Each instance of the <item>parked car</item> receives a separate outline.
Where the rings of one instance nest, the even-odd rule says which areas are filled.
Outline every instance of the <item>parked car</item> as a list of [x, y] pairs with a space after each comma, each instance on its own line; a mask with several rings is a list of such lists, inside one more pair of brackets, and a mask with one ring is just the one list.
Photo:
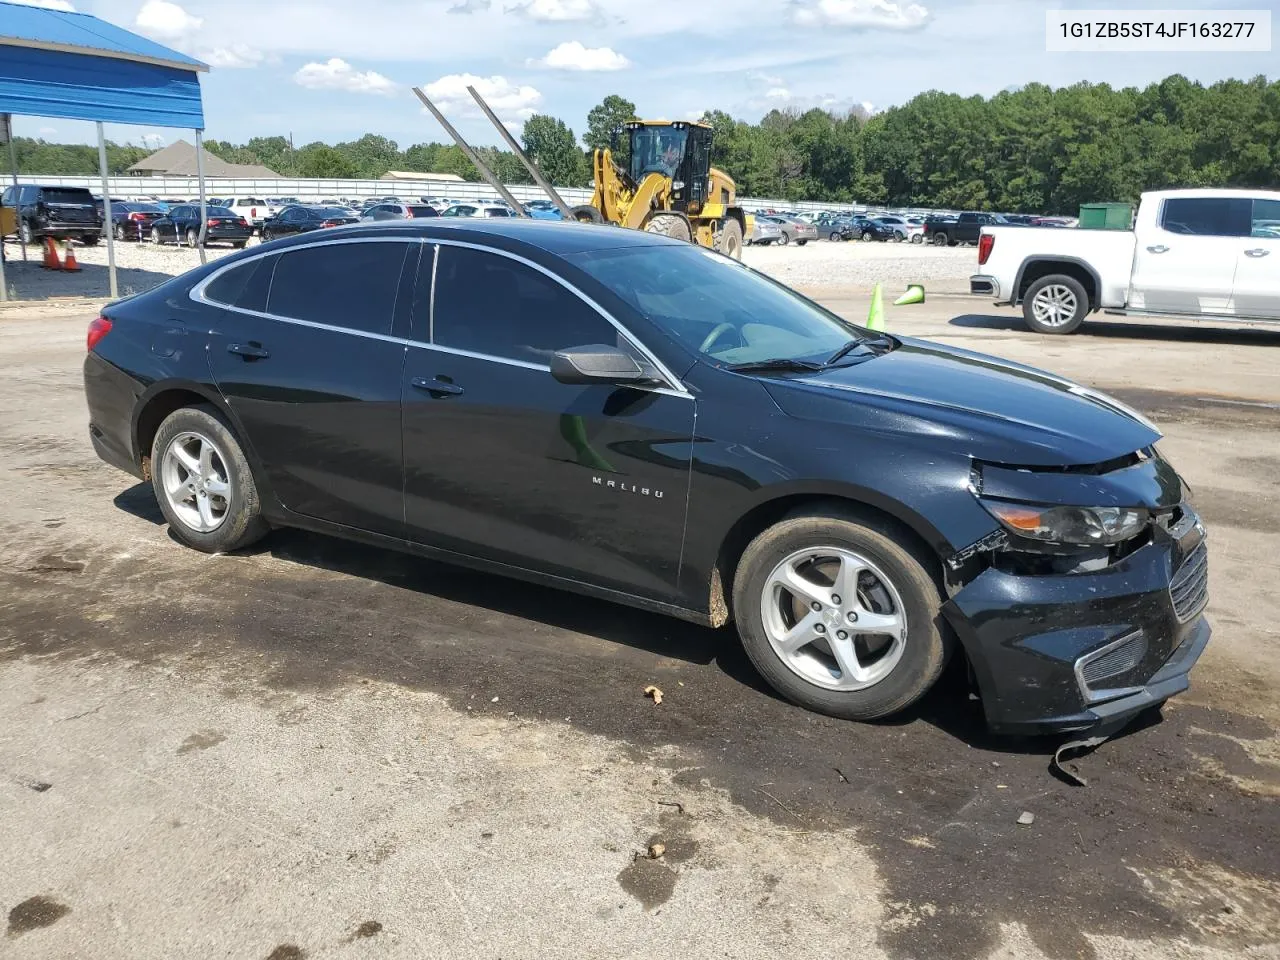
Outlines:
[[922, 244], [925, 239], [925, 229], [923, 220], [914, 220], [908, 219], [907, 226], [907, 237], [908, 241], [914, 244]]
[[73, 238], [85, 245], [92, 246], [100, 240], [104, 215], [96, 205], [92, 194], [87, 188], [25, 184], [7, 187], [0, 196], [0, 206], [15, 210], [16, 229], [25, 243], [33, 244], [45, 237]]
[[263, 199], [254, 197], [233, 197], [228, 199], [224, 206], [246, 220], [253, 229], [259, 229], [263, 222], [271, 213], [269, 206]]
[[165, 216], [167, 211], [154, 204], [130, 202], [119, 202], [113, 200], [111, 208], [114, 238], [119, 241], [134, 240], [141, 240], [150, 236], [153, 222]]
[[828, 217], [821, 218], [814, 224], [818, 231], [820, 236], [834, 242], [841, 242], [854, 239], [861, 234], [854, 230], [855, 221], [850, 217]]
[[[158, 245], [165, 243], [180, 243], [193, 248], [198, 246], [200, 226], [200, 205], [179, 204], [173, 206], [166, 215], [151, 221], [151, 241]], [[207, 232], [206, 243], [217, 242], [226, 242], [238, 249], [243, 248], [254, 232], [248, 220], [223, 207], [206, 208]]]
[[505, 206], [490, 205], [486, 206], [463, 203], [451, 206], [439, 214], [443, 217], [484, 218], [511, 218], [515, 216], [511, 210]]
[[366, 220], [411, 219], [418, 218], [435, 217], [441, 215], [432, 206], [424, 204], [383, 203], [369, 207], [359, 215], [359, 219]]
[[1074, 333], [1089, 313], [1098, 310], [1148, 318], [1180, 317], [1280, 322], [1280, 241], [1268, 225], [1280, 220], [1280, 193], [1260, 190], [1190, 189], [1143, 193], [1133, 231], [984, 227], [979, 246], [979, 274], [970, 278], [972, 293], [993, 296], [1000, 304], [1022, 304], [1026, 324], [1036, 332], [1058, 334]]
[[904, 218], [893, 215], [882, 215], [872, 219], [881, 225], [889, 227], [893, 234], [890, 239], [894, 242], [903, 242], [909, 239], [909, 225]]
[[295, 205], [283, 209], [275, 216], [264, 221], [261, 231], [262, 242], [267, 242], [280, 237], [322, 229], [358, 223], [358, 219], [353, 212], [341, 207]]
[[750, 268], [661, 235], [584, 225], [475, 220], [463, 226], [431, 219], [356, 226], [280, 241], [198, 267], [151, 290], [108, 305], [89, 327], [84, 375], [91, 441], [101, 459], [150, 482], [174, 540], [212, 554], [244, 548], [277, 527], [298, 527], [470, 565], [494, 582], [510, 575], [715, 626], [732, 620], [761, 677], [788, 699], [816, 711], [860, 721], [898, 713], [923, 696], [962, 649], [989, 723], [999, 731], [1105, 733], [1182, 690], [1209, 638], [1205, 533], [1182, 481], [1156, 446], [1160, 432], [1117, 401], [1026, 366], [923, 340], [872, 333], [848, 323]]
[[817, 240], [819, 236], [818, 228], [808, 222], [786, 215], [770, 215], [756, 219], [764, 219], [779, 226], [782, 234], [776, 241], [782, 247], [794, 242], [799, 246], [803, 246], [811, 240]]
[[768, 246], [776, 242], [780, 242], [783, 236], [782, 226], [763, 216], [756, 215], [754, 219], [754, 224], [751, 234], [745, 241], [747, 245]]
[[886, 242], [900, 239], [898, 234], [894, 227], [871, 218], [856, 218], [853, 222], [853, 229], [858, 239], [867, 242], [873, 241]]
[[976, 244], [983, 228], [990, 226], [1013, 226], [1005, 218], [997, 214], [967, 212], [961, 214], [953, 221], [940, 220], [926, 222], [925, 236], [928, 242], [939, 245], [955, 246], [962, 243]]
[[533, 200], [523, 205], [525, 213], [532, 219], [549, 220], [564, 220], [563, 215], [558, 207], [552, 202], [548, 200]]

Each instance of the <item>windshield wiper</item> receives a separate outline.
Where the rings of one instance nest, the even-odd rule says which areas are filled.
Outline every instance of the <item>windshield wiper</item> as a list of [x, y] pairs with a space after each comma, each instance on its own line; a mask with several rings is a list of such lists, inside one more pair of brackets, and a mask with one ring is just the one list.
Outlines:
[[825, 368], [830, 367], [860, 348], [866, 347], [872, 350], [878, 347], [884, 348], [885, 353], [897, 347], [897, 342], [886, 333], [879, 336], [860, 339], [850, 341], [834, 353], [821, 367]]
[[724, 369], [734, 372], [765, 372], [772, 371], [795, 372], [809, 372], [822, 370], [824, 365], [819, 363], [791, 358], [775, 358], [763, 360], [729, 365]]

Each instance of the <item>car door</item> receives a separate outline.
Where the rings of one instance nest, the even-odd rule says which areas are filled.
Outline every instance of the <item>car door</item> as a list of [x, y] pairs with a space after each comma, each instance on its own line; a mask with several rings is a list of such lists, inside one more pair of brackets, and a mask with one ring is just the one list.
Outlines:
[[1164, 200], [1154, 224], [1139, 225], [1128, 306], [1140, 310], [1196, 316], [1233, 315], [1232, 297], [1241, 242], [1250, 232], [1252, 205], [1247, 197], [1171, 197]]
[[274, 492], [284, 507], [300, 515], [391, 536], [403, 535], [400, 388], [411, 295], [421, 243], [415, 240], [370, 237], [353, 240], [321, 242], [243, 261], [208, 281], [200, 296], [225, 307], [208, 346], [213, 377], [240, 422]]
[[[305, 222], [307, 218], [305, 212], [297, 208], [289, 208], [283, 212], [279, 219], [280, 226], [278, 232], [284, 235], [303, 232], [305, 228]], [[278, 230], [273, 226], [273, 234]]]
[[1240, 241], [1233, 291], [1233, 304], [1235, 316], [1254, 318], [1280, 319], [1280, 199], [1253, 198], [1252, 204], [1250, 236]]
[[[689, 476], [695, 402], [684, 390], [565, 385], [552, 378], [548, 365], [554, 350], [599, 343], [623, 347], [643, 360], [645, 354], [590, 302], [546, 270], [514, 255], [441, 242], [435, 263], [423, 258], [414, 313], [416, 345], [408, 349], [404, 379], [405, 515], [411, 538], [449, 550], [648, 597], [671, 599], [677, 587]], [[426, 296], [434, 272], [434, 299]]]

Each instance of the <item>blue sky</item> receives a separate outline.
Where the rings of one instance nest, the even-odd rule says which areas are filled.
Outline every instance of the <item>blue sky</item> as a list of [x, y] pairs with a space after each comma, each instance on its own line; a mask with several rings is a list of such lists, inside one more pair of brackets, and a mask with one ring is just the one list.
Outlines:
[[[848, 106], [862, 103], [881, 110], [929, 89], [987, 95], [1034, 81], [1060, 86], [1083, 80], [1138, 86], [1177, 72], [1205, 82], [1231, 77], [1280, 76], [1280, 54], [1045, 53], [1045, 9], [1108, 7], [1113, 3], [1039, 0], [469, 0], [26, 0], [41, 5], [88, 12], [211, 62], [212, 71], [202, 78], [208, 137], [242, 142], [255, 135], [292, 134], [296, 143], [345, 140], [373, 131], [401, 144], [448, 138], [410, 93], [410, 85], [424, 85], [464, 135], [477, 144], [495, 143], [497, 135], [472, 107], [463, 87], [473, 81], [513, 129], [533, 111], [559, 116], [581, 135], [587, 111], [607, 93], [624, 94], [648, 117], [686, 118], [713, 106], [754, 121], [771, 107]], [[15, 117], [15, 133], [59, 141], [93, 142], [91, 124]], [[1280, 0], [1198, 0], [1194, 3], [1125, 1], [1125, 8], [1268, 9], [1280, 30]], [[115, 126], [107, 134], [119, 142], [166, 143], [190, 133]]]

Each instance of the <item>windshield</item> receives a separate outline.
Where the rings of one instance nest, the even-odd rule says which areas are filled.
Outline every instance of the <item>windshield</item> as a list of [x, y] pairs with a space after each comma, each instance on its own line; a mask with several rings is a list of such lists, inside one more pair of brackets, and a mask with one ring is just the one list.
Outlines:
[[723, 366], [777, 359], [793, 359], [823, 362], [852, 339], [866, 336], [864, 332], [789, 289], [727, 257], [691, 246], [661, 246], [621, 248], [577, 254], [569, 259], [688, 348]]
[[674, 176], [683, 159], [687, 135], [687, 130], [661, 126], [639, 128], [633, 131], [631, 141], [631, 178], [638, 184], [647, 173], [657, 172], [669, 177]]

